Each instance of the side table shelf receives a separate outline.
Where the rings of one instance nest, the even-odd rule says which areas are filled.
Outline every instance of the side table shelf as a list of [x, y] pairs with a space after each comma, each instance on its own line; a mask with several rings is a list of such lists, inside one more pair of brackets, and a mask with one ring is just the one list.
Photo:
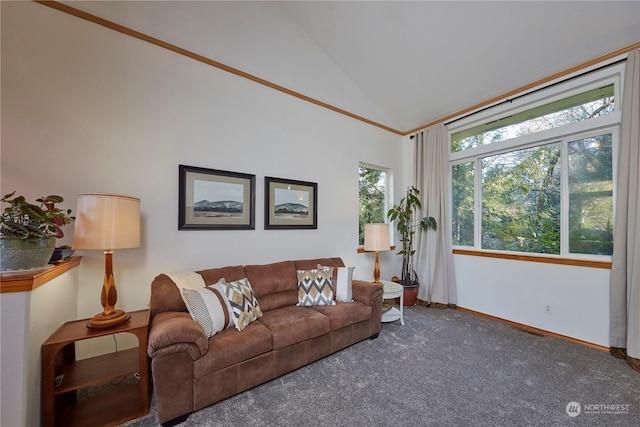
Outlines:
[[[47, 426], [63, 425], [68, 426], [113, 426], [149, 413], [150, 394], [149, 381], [149, 364], [146, 352], [148, 338], [149, 310], [130, 312], [132, 318], [127, 322], [111, 329], [87, 329], [86, 324], [88, 319], [66, 322], [42, 345], [42, 425]], [[131, 333], [138, 338], [138, 347], [80, 360], [75, 360], [75, 342], [117, 333]], [[104, 389], [108, 390], [80, 399], [77, 392], [86, 388], [100, 385], [107, 385]], [[108, 385], [111, 380], [121, 380], [122, 384]], [[56, 377], [62, 378], [56, 388]]]

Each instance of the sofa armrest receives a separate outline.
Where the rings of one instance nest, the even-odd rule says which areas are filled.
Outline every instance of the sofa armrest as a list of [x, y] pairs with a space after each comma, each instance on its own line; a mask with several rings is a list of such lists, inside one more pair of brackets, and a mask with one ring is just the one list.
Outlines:
[[150, 358], [156, 358], [165, 356], [169, 354], [184, 352], [188, 353], [192, 360], [196, 360], [208, 352], [208, 340], [202, 328], [191, 317], [188, 313], [180, 312], [162, 312], [155, 316], [151, 323], [149, 334], [147, 353]]
[[382, 284], [365, 281], [357, 280], [352, 280], [352, 291], [353, 299], [357, 301], [361, 302], [369, 306], [373, 306], [377, 298], [382, 298], [383, 290]]

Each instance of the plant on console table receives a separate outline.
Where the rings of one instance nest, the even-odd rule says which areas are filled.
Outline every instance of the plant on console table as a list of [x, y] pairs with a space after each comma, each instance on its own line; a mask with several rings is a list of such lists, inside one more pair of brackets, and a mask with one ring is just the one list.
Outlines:
[[65, 211], [54, 206], [64, 200], [61, 196], [53, 195], [36, 199], [37, 204], [28, 203], [24, 196], [15, 196], [15, 191], [2, 197], [1, 202], [9, 204], [2, 212], [0, 219], [0, 270], [7, 271], [24, 270], [42, 268], [46, 266], [55, 248], [56, 238], [63, 237], [64, 233], [61, 227], [70, 223], [74, 218], [70, 216], [71, 209]]
[[434, 217], [424, 217], [417, 221], [414, 217], [418, 209], [422, 208], [419, 196], [419, 190], [412, 186], [407, 189], [406, 197], [402, 198], [399, 204], [394, 206], [388, 211], [387, 215], [390, 221], [396, 221], [396, 227], [400, 235], [401, 249], [397, 254], [402, 256], [402, 269], [400, 281], [404, 288], [404, 306], [411, 306], [415, 304], [417, 300], [417, 293], [419, 285], [417, 274], [414, 269], [414, 255], [416, 251], [414, 247], [414, 238], [417, 231], [425, 231], [429, 229], [435, 230], [438, 226]]

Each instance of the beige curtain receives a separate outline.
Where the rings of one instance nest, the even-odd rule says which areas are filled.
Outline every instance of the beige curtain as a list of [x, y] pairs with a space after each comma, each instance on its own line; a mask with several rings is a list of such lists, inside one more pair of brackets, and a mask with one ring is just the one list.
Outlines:
[[610, 280], [610, 345], [611, 353], [614, 357], [625, 358], [634, 369], [640, 371], [640, 173], [640, 50], [635, 50], [628, 55], [626, 67], [623, 97], [621, 134], [617, 173], [617, 189], [613, 256]]
[[433, 306], [456, 305], [457, 301], [456, 285], [453, 262], [450, 226], [449, 177], [449, 155], [450, 151], [447, 128], [442, 124], [438, 124], [414, 135], [415, 185], [420, 192], [422, 207], [418, 217], [433, 216], [437, 222], [437, 231], [430, 230], [425, 233], [417, 233], [415, 261], [417, 273], [421, 284], [418, 293], [418, 299]]

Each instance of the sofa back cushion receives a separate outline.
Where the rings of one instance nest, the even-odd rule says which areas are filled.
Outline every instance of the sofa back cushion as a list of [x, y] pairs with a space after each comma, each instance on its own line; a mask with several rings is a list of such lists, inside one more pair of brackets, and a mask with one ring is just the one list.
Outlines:
[[297, 270], [306, 270], [317, 269], [317, 266], [320, 265], [330, 267], [343, 267], [345, 266], [341, 258], [338, 257], [334, 258], [323, 258], [304, 260], [298, 260], [294, 261]]
[[245, 270], [243, 266], [237, 265], [239, 266], [229, 266], [225, 267], [202, 270], [196, 272], [202, 275], [206, 286], [217, 283], [223, 277], [227, 283], [230, 283], [245, 278], [246, 276]]
[[[182, 312], [187, 310], [178, 288], [174, 282], [166, 274], [160, 274], [152, 281], [151, 288], [150, 313], [151, 319], [160, 312], [171, 311], [175, 311]], [[244, 266], [230, 266], [226, 267], [197, 271], [203, 278], [205, 285], [209, 285], [217, 283], [220, 278], [223, 278], [229, 282], [241, 279], [245, 277]]]
[[286, 306], [297, 304], [297, 278], [295, 265], [293, 261], [284, 261], [275, 263], [260, 265], [249, 265], [245, 266], [246, 276], [252, 287], [261, 308], [263, 312]]

